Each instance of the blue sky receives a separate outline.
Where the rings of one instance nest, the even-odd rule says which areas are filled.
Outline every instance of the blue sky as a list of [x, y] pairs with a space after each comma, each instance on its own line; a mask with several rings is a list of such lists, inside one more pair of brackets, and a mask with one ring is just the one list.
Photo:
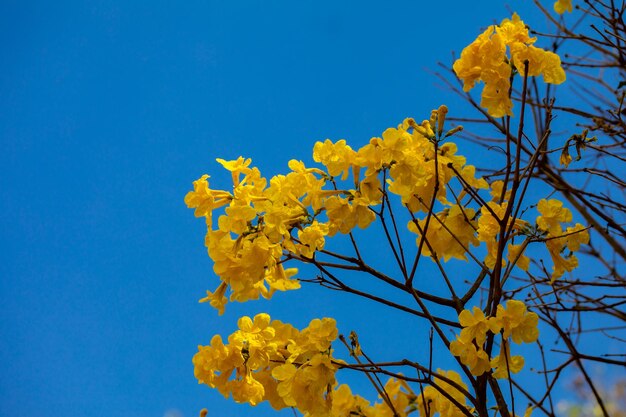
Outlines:
[[[367, 305], [342, 295], [331, 306], [315, 301], [326, 294], [314, 288], [273, 301], [230, 306], [219, 321], [214, 310], [196, 301], [217, 284], [203, 244], [203, 225], [182, 201], [195, 178], [210, 172], [213, 183], [227, 187], [227, 180], [214, 158], [250, 157], [267, 177], [285, 170], [289, 158], [309, 160], [315, 140], [347, 138], [356, 148], [409, 115], [421, 120], [442, 103], [463, 107], [436, 79], [437, 62], [451, 63], [451, 51], [459, 51], [487, 25], [511, 15], [503, 2], [396, 2], [383, 8], [380, 2], [279, 1], [259, 2], [139, 2], [118, 1], [44, 2], [2, 1], [0, 13], [3, 64], [0, 70], [0, 312], [0, 363], [0, 416], [193, 416], [204, 406], [215, 416], [275, 415], [264, 406], [254, 410], [233, 404], [194, 380], [191, 359], [198, 344], [208, 344], [213, 333], [229, 334], [240, 315], [268, 311], [277, 318], [303, 326], [316, 316], [331, 315], [345, 318], [344, 332], [363, 322], [381, 326], [390, 323], [367, 311]], [[520, 2], [513, 6], [528, 23], [543, 24], [543, 19]], [[373, 334], [363, 336], [375, 351], [396, 348]], [[422, 341], [406, 339], [406, 346]], [[463, 153], [472, 155], [469, 145]]]

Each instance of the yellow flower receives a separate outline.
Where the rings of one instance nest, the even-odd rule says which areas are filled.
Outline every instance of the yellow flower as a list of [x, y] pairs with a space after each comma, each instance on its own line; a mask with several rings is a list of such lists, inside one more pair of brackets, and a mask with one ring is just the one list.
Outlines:
[[476, 168], [472, 165], [467, 165], [463, 167], [461, 172], [461, 176], [465, 182], [466, 182], [471, 186], [478, 189], [485, 189], [489, 188], [489, 186], [485, 179], [481, 178], [476, 178], [475, 175]]
[[266, 271], [264, 277], [265, 282], [270, 286], [270, 290], [268, 295], [263, 297], [269, 299], [275, 290], [284, 291], [299, 289], [301, 286], [300, 282], [296, 279], [292, 279], [298, 272], [298, 268], [289, 268], [285, 269], [282, 263], [271, 267], [266, 268]]
[[[451, 206], [451, 208], [437, 214], [437, 219], [431, 217], [426, 234], [430, 248], [425, 243], [422, 247], [422, 253], [427, 256], [432, 256], [431, 247], [439, 259], [443, 258], [446, 262], [452, 258], [467, 260], [467, 250], [471, 245], [478, 246], [479, 242], [475, 236], [474, 222], [470, 220], [474, 217], [475, 211], [470, 208], [462, 208], [458, 205]], [[408, 229], [412, 232], [417, 234], [416, 243], [419, 246], [421, 239], [421, 233], [426, 225], [426, 218], [418, 221], [419, 229], [413, 220], [408, 222]]]
[[294, 353], [304, 351], [306, 350], [320, 352], [326, 351], [330, 346], [331, 342], [338, 337], [338, 332], [335, 319], [330, 318], [325, 318], [321, 319], [312, 319], [308, 327], [302, 330], [301, 335], [301, 339], [298, 343], [298, 351], [294, 350], [292, 352]]
[[[487, 267], [494, 268], [497, 256], [498, 244], [497, 238], [499, 235], [501, 228], [499, 220], [504, 217], [508, 204], [505, 200], [502, 204], [498, 204], [494, 201], [490, 201], [487, 208], [486, 206], [481, 207], [481, 216], [478, 220], [478, 234], [477, 239], [482, 242], [485, 242], [487, 246], [487, 254], [484, 261]], [[515, 219], [513, 226], [514, 230], [519, 230], [527, 226], [526, 222], [520, 219]], [[511, 220], [508, 221], [510, 226]], [[497, 216], [495, 218], [493, 214]]]
[[264, 390], [264, 397], [263, 399], [268, 401], [272, 407], [276, 410], [281, 410], [287, 407], [287, 406], [283, 400], [279, 395], [277, 391], [278, 382], [272, 376], [270, 367], [266, 369], [268, 370], [264, 370], [254, 373], [254, 378], [263, 386]]
[[566, 247], [574, 252], [579, 250], [581, 244], [586, 244], [590, 241], [588, 232], [583, 225], [578, 224], [568, 227], [564, 231], [562, 227], [562, 223], [567, 223], [572, 221], [572, 214], [570, 210], [564, 207], [561, 201], [555, 199], [547, 200], [543, 199], [539, 201], [537, 208], [541, 215], [536, 220], [538, 228], [548, 233], [545, 243], [554, 265], [551, 280], [553, 282], [565, 273], [574, 270], [578, 265], [578, 260], [573, 253], [565, 254], [563, 252]]
[[249, 158], [246, 159], [240, 156], [237, 160], [226, 161], [226, 160], [219, 158], [215, 160], [222, 165], [226, 169], [231, 172], [234, 186], [238, 186], [240, 183], [240, 173], [246, 175], [252, 170], [248, 167], [251, 163], [251, 159]]
[[198, 346], [198, 351], [194, 356], [192, 361], [194, 365], [194, 374], [199, 383], [203, 383], [213, 387], [225, 382], [228, 379], [229, 375], [222, 371], [230, 369], [231, 372], [238, 363], [241, 363], [240, 358], [232, 354], [233, 352], [224, 345], [220, 336], [216, 334], [211, 340], [210, 346]]
[[553, 238], [545, 242], [547, 248], [553, 262], [552, 274], [550, 283], [553, 283], [557, 279], [563, 276], [564, 272], [569, 272], [578, 267], [578, 258], [572, 253], [567, 256], [563, 256], [562, 253], [565, 247], [566, 242], [565, 238]]
[[328, 235], [333, 236], [338, 232], [344, 234], [348, 234], [357, 226], [362, 229], [367, 228], [375, 219], [375, 213], [369, 207], [369, 202], [363, 196], [362, 198], [357, 191], [355, 197], [351, 199], [334, 196], [329, 197], [325, 202], [326, 213], [329, 221], [329, 228]]
[[481, 54], [481, 46], [486, 43], [494, 32], [494, 27], [490, 26], [469, 45], [461, 52], [460, 58], [455, 61], [453, 65], [453, 69], [458, 77], [463, 81], [463, 90], [466, 92], [470, 91], [474, 86], [476, 82], [481, 80], [481, 75], [483, 71], [483, 57]]
[[213, 294], [209, 291], [206, 291], [207, 297], [200, 299], [199, 302], [202, 303], [209, 301], [211, 306], [217, 309], [220, 316], [223, 315], [227, 301], [227, 299], [224, 294], [227, 288], [227, 284], [222, 281]]
[[298, 253], [307, 258], [312, 258], [315, 252], [324, 248], [325, 240], [325, 236], [328, 235], [329, 229], [328, 225], [314, 220], [312, 224], [298, 231], [298, 240], [302, 243], [297, 246]]
[[539, 228], [547, 232], [553, 236], [558, 236], [562, 234], [561, 223], [567, 223], [572, 221], [572, 214], [570, 210], [563, 207], [563, 203], [556, 199], [545, 200], [547, 199], [541, 199], [538, 204], [537, 208], [541, 215], [537, 217], [536, 221]]
[[495, 370], [492, 375], [498, 379], [504, 379], [509, 377], [509, 371], [511, 374], [518, 373], [523, 367], [525, 362], [523, 357], [518, 355], [514, 356], [510, 356], [510, 349], [507, 343], [503, 341], [499, 355], [491, 361], [491, 365]]
[[389, 164], [393, 161], [398, 161], [404, 159], [406, 154], [407, 149], [410, 143], [410, 137], [409, 133], [402, 129], [388, 128], [382, 134], [382, 140], [379, 142], [383, 152], [383, 164]]
[[374, 175], [366, 176], [363, 181], [359, 182], [359, 190], [361, 194], [365, 199], [368, 203], [368, 205], [377, 205], [381, 203], [383, 194], [381, 190], [382, 186], [378, 176]]
[[487, 330], [490, 330], [495, 333], [499, 332], [498, 326], [494, 326], [492, 318], [487, 318], [482, 310], [474, 305], [471, 312], [466, 309], [461, 312], [458, 317], [460, 323], [463, 327], [460, 336], [460, 338], [466, 341], [470, 341], [475, 340], [479, 347], [483, 345], [486, 339]]
[[226, 214], [219, 217], [218, 222], [218, 226], [221, 231], [228, 232], [232, 232], [237, 234], [241, 234], [248, 229], [248, 223], [257, 216], [257, 211], [246, 202], [236, 199], [231, 202], [230, 206], [225, 209]]
[[[504, 182], [501, 180], [497, 180], [492, 183], [490, 187], [491, 189], [490, 193], [492, 197], [492, 201], [499, 201], [502, 195], [502, 191], [504, 186]], [[505, 193], [503, 197], [503, 201], [508, 201], [510, 198], [511, 193], [512, 189], [508, 189]]]
[[524, 271], [528, 271], [530, 264], [530, 259], [525, 255], [521, 252], [524, 245], [519, 245], [509, 244], [508, 247], [507, 258], [509, 262], [514, 263], [518, 267]]
[[531, 343], [536, 341], [539, 335], [539, 330], [537, 329], [538, 321], [537, 313], [527, 312], [527, 307], [523, 302], [516, 300], [507, 300], [505, 309], [500, 303], [497, 308], [496, 318], [498, 323], [503, 329], [503, 336], [505, 339], [511, 336], [513, 341], [518, 344], [523, 343]]
[[253, 320], [246, 316], [239, 319], [238, 324], [239, 330], [235, 332], [228, 337], [228, 341], [231, 348], [240, 351], [244, 360], [244, 364], [247, 369], [254, 370], [260, 369], [269, 365], [271, 358], [276, 352], [277, 346], [273, 341], [275, 335], [275, 331], [270, 325], [270, 316], [264, 313], [256, 315]]
[[[431, 417], [438, 413], [440, 414], [440, 417], [461, 417], [465, 415], [464, 412], [432, 386], [426, 386], [421, 393], [416, 394], [417, 407], [419, 411], [420, 417]], [[435, 382], [439, 387], [460, 404], [466, 407], [467, 400], [464, 394], [454, 386], [444, 381], [439, 378], [435, 377]], [[436, 372], [454, 382], [467, 391], [467, 386], [463, 382], [459, 374], [453, 371], [443, 371], [439, 368]]]
[[530, 45], [534, 43], [536, 39], [529, 36], [528, 29], [517, 13], [514, 12], [511, 19], [505, 18], [501, 22], [495, 29], [497, 34], [501, 35], [505, 43], [510, 46], [519, 43]]
[[361, 414], [360, 411], [369, 408], [369, 402], [360, 396], [352, 394], [350, 387], [345, 384], [341, 384], [332, 392], [332, 416], [343, 417], [357, 416]]
[[[553, 271], [551, 279], [551, 283], [562, 276], [565, 272], [569, 272], [578, 267], [578, 259], [573, 252], [579, 250], [581, 244], [587, 244], [589, 241], [589, 235], [587, 230], [580, 224], [576, 224], [576, 226], [568, 227], [565, 231], [561, 231], [560, 237], [552, 237], [544, 242], [553, 261]], [[562, 254], [567, 246], [572, 252], [567, 255]]]
[[313, 156], [314, 160], [323, 164], [328, 170], [329, 175], [333, 176], [337, 176], [343, 173], [342, 177], [343, 181], [347, 178], [351, 164], [353, 163], [356, 153], [351, 147], [347, 145], [345, 140], [340, 140], [333, 144], [328, 138], [325, 142], [318, 142], [314, 145]]
[[555, 12], [559, 14], [563, 14], [566, 11], [571, 13], [573, 9], [572, 4], [572, 0], [559, 0], [554, 3], [554, 8]]
[[501, 77], [494, 77], [490, 82], [485, 84], [482, 92], [480, 105], [486, 109], [490, 115], [497, 118], [512, 114], [512, 102], [509, 96], [509, 91], [511, 86], [509, 78]]
[[528, 76], [535, 76], [542, 75], [544, 82], [554, 84], [562, 84], [566, 79], [566, 75], [561, 65], [561, 60], [559, 56], [553, 52], [544, 50], [531, 45], [527, 46], [523, 44], [518, 44], [511, 47], [511, 55], [513, 63], [520, 75], [524, 75], [526, 70], [525, 67], [525, 61], [528, 61]]
[[295, 407], [299, 410], [304, 413], [327, 415], [332, 405], [327, 400], [332, 387], [336, 381], [334, 375], [336, 370], [336, 366], [332, 364], [329, 356], [318, 353], [297, 368], [292, 364], [288, 363], [276, 367], [272, 372], [272, 376], [279, 381], [277, 387], [277, 392], [284, 401], [286, 405]]
[[265, 392], [264, 386], [258, 381], [250, 375], [246, 375], [242, 380], [237, 380], [229, 381], [228, 388], [231, 392], [234, 401], [240, 403], [248, 403], [253, 406], [263, 401]]
[[233, 196], [224, 191], [214, 190], [209, 189], [209, 185], [207, 180], [209, 176], [205, 174], [200, 178], [193, 182], [194, 187], [194, 191], [187, 193], [184, 200], [188, 208], [196, 208], [194, 215], [197, 217], [205, 216], [210, 217], [212, 210], [213, 210], [229, 203]]
[[581, 244], [588, 244], [590, 239], [588, 230], [582, 224], [578, 223], [575, 226], [571, 226], [567, 228], [565, 232], [566, 236], [566, 244], [568, 248], [572, 251], [578, 251]]
[[456, 340], [453, 340], [450, 344], [450, 352], [455, 356], [459, 357], [462, 363], [470, 368], [471, 375], [479, 376], [491, 369], [490, 360], [488, 354], [481, 348], [478, 350], [472, 341], [459, 336]]
[[510, 98], [510, 82], [513, 66], [522, 77], [525, 73], [525, 61], [529, 62], [528, 76], [542, 75], [546, 83], [561, 84], [565, 79], [565, 74], [561, 66], [560, 58], [556, 54], [536, 47], [532, 45], [536, 39], [529, 36], [527, 27], [518, 15], [514, 13], [511, 19], [505, 19], [498, 25], [491, 26], [474, 41], [462, 51], [460, 58], [452, 65], [456, 74], [463, 82], [463, 88], [466, 92], [473, 88], [477, 81], [483, 81], [485, 85], [481, 95], [481, 106], [486, 108], [489, 114], [494, 117], [512, 116], [512, 102]]
[[567, 168], [572, 161], [573, 159], [569, 152], [569, 148], [568, 144], [566, 144], [562, 151], [559, 159], [559, 163]]

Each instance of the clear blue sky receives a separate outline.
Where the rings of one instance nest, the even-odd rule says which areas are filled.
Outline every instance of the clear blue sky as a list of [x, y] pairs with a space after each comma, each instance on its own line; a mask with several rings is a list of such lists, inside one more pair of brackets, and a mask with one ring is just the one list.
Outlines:
[[[217, 284], [203, 244], [204, 225], [184, 206], [183, 197], [198, 176], [210, 172], [216, 186], [228, 181], [213, 159], [247, 156], [268, 176], [285, 170], [289, 158], [309, 160], [315, 140], [347, 138], [356, 148], [409, 115], [425, 119], [430, 110], [445, 102], [455, 111], [453, 94], [439, 87], [433, 74], [439, 60], [450, 64], [452, 50], [459, 52], [484, 26], [511, 15], [501, 1], [399, 1], [382, 8], [379, 2], [282, 1], [202, 2], [142, 2], [132, 1], [36, 2], [4, 0], [0, 8], [0, 34], [3, 63], [0, 69], [0, 320], [0, 416], [48, 417], [63, 416], [195, 416], [201, 407], [210, 408], [210, 416], [275, 415], [264, 407], [237, 406], [194, 380], [191, 359], [198, 344], [208, 344], [213, 333], [229, 334], [240, 315], [269, 310], [276, 319], [294, 320], [299, 327], [321, 314], [345, 317], [344, 332], [364, 321], [365, 305], [343, 296], [333, 306], [319, 304], [319, 290], [285, 296], [272, 302], [230, 305], [220, 321], [213, 309], [196, 301]], [[528, 23], [541, 24], [544, 20], [524, 6], [513, 5]]]

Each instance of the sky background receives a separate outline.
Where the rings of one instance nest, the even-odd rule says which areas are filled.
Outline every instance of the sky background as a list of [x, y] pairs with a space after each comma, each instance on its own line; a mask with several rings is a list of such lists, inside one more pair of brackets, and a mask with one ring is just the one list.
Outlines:
[[[230, 184], [214, 158], [250, 157], [267, 177], [286, 170], [291, 157], [309, 162], [314, 141], [345, 138], [357, 148], [406, 117], [427, 118], [430, 110], [445, 102], [453, 113], [463, 105], [433, 75], [439, 61], [450, 65], [453, 50], [458, 52], [486, 26], [511, 15], [502, 1], [459, 2], [395, 2], [383, 8], [380, 2], [278, 1], [206, 2], [120, 1], [42, 2], [4, 0], [0, 6], [1, 57], [0, 82], [0, 320], [0, 416], [145, 416], [190, 417], [206, 406], [212, 416], [276, 415], [266, 407], [251, 408], [233, 403], [195, 381], [191, 359], [199, 344], [208, 344], [212, 334], [233, 332], [238, 316], [264, 311], [302, 328], [314, 317], [337, 316], [342, 333], [365, 323], [372, 329], [388, 328], [391, 336], [409, 324], [383, 317], [363, 303], [341, 295], [332, 303], [319, 301], [327, 294], [313, 287], [266, 302], [229, 305], [223, 318], [197, 300], [218, 285], [204, 247], [204, 226], [182, 202], [193, 181], [208, 172], [216, 189]], [[365, 334], [371, 351], [393, 352], [392, 338]], [[542, 25], [544, 20], [523, 1], [512, 4], [528, 24]], [[410, 333], [401, 339], [402, 349], [425, 349], [423, 340], [411, 339]], [[467, 144], [462, 154], [480, 156]]]

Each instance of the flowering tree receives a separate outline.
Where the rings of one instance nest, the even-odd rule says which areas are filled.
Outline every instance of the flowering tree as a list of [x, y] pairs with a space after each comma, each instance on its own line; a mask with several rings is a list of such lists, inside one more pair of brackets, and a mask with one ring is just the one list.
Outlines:
[[[276, 409], [291, 407], [306, 416], [440, 416], [445, 417], [503, 415], [537, 412], [554, 417], [553, 389], [567, 367], [577, 367], [602, 416], [609, 417], [616, 405], [604, 397], [588, 368], [589, 362], [624, 367], [624, 356], [587, 351], [586, 336], [617, 340], [610, 328], [624, 325], [625, 282], [620, 270], [626, 258], [624, 220], [626, 204], [615, 195], [624, 184], [619, 174], [624, 162], [626, 46], [625, 3], [589, 1], [575, 11], [583, 21], [595, 20], [588, 30], [576, 31], [581, 22], [567, 26], [561, 14], [574, 12], [570, 1], [558, 0], [551, 12], [536, 4], [556, 26], [555, 35], [533, 34], [517, 14], [489, 27], [465, 48], [451, 69], [460, 84], [441, 76], [476, 109], [478, 117], [454, 117], [443, 104], [421, 122], [409, 117], [363, 144], [348, 144], [345, 140], [318, 142], [313, 147], [314, 168], [292, 159], [287, 173], [266, 179], [249, 159], [217, 160], [232, 176], [232, 189], [210, 189], [207, 174], [196, 181], [184, 201], [207, 223], [206, 245], [220, 283], [202, 299], [223, 313], [229, 301], [245, 302], [301, 288], [302, 281], [353, 294], [421, 319], [428, 325], [424, 337], [431, 349], [429, 357], [403, 357], [381, 363], [360, 344], [356, 332], [340, 336], [333, 318], [317, 318], [302, 330], [263, 313], [243, 318], [227, 340], [216, 334], [193, 358], [196, 379], [236, 401], [255, 405], [267, 400]], [[362, 228], [377, 234], [393, 261], [393, 267], [378, 268], [363, 255]], [[473, 164], [457, 152], [456, 140], [472, 140], [495, 155], [499, 164], [483, 167]], [[567, 82], [584, 81], [590, 100], [566, 107], [555, 99], [553, 85]], [[370, 402], [339, 381], [342, 370], [358, 370], [376, 388], [378, 399]], [[535, 346], [540, 363], [521, 380], [516, 375], [526, 367], [521, 344]], [[579, 118], [564, 137], [552, 133], [553, 118], [560, 113]], [[432, 359], [433, 346], [442, 346], [453, 360], [453, 369], [441, 369]], [[375, 280], [405, 295], [405, 302], [382, 296], [367, 286]], [[427, 278], [442, 283], [437, 291], [426, 290], [421, 272], [429, 262], [438, 273]], [[463, 130], [460, 121], [473, 127], [486, 122], [498, 131], [496, 139], [483, 136], [479, 127]], [[466, 276], [461, 279], [448, 271], [454, 262], [466, 262]], [[576, 269], [583, 261], [593, 269], [594, 276], [581, 276]], [[298, 266], [309, 265], [316, 273], [312, 276], [299, 276]], [[542, 341], [555, 339], [558, 344], [547, 352]], [[590, 330], [590, 320], [600, 320], [602, 324]], [[604, 78], [593, 78], [599, 69], [605, 70]], [[345, 276], [361, 275], [357, 283]], [[529, 197], [545, 190], [543, 198]], [[415, 243], [407, 246], [407, 233]], [[474, 97], [480, 84], [480, 100]]]

